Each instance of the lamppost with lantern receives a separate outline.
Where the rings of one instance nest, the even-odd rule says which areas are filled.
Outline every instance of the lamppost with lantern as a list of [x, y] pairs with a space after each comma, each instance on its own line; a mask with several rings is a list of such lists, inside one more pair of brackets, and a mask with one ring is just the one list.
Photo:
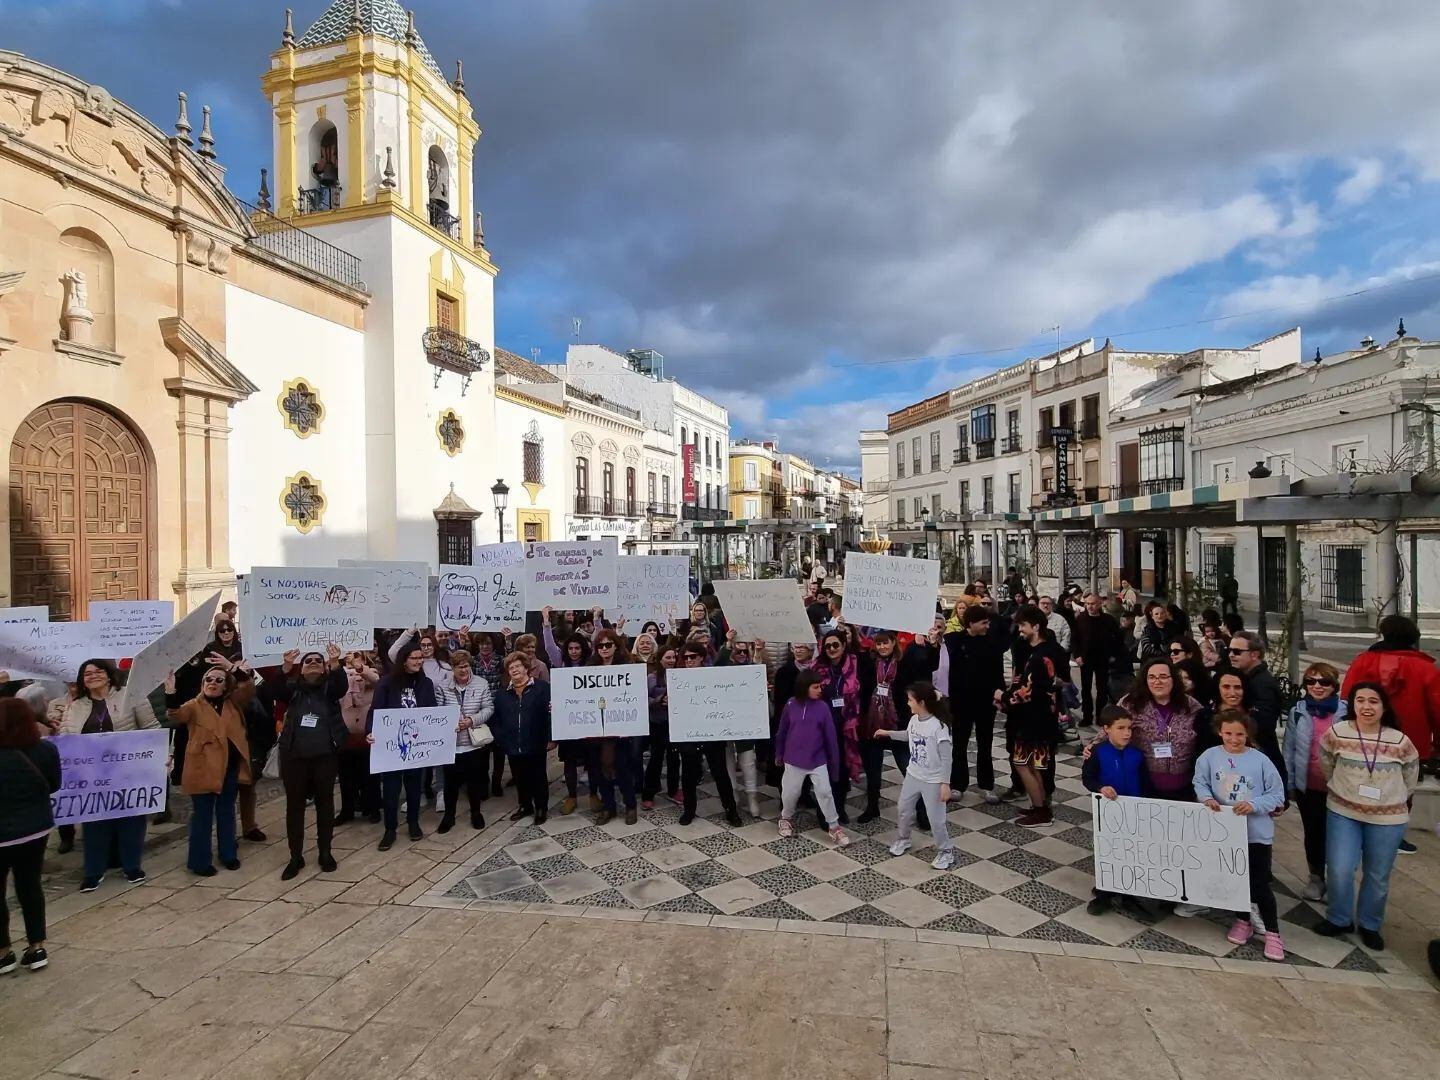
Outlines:
[[503, 530], [503, 517], [508, 504], [509, 488], [502, 479], [498, 479], [491, 489], [497, 519], [498, 541], [504, 543]]

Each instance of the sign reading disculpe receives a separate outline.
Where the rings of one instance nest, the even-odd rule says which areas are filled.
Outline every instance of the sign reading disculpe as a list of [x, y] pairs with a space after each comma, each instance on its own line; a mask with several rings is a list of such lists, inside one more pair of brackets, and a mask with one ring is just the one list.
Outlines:
[[626, 664], [555, 669], [551, 673], [552, 699], [552, 739], [561, 740], [608, 736], [643, 736], [648, 734], [648, 680], [644, 664]]
[[720, 741], [770, 738], [766, 689], [766, 669], [761, 663], [733, 666], [701, 668], [675, 668], [666, 672], [671, 738], [675, 742]]
[[847, 622], [854, 625], [917, 633], [929, 631], [934, 621], [936, 600], [939, 593], [940, 561], [851, 552], [846, 555], [843, 612]]
[[158, 813], [166, 808], [168, 739], [170, 733], [162, 728], [111, 733], [58, 735], [51, 738], [61, 758], [61, 788], [50, 796], [55, 824], [74, 824]]
[[1226, 911], [1246, 912], [1250, 909], [1247, 823], [1228, 806], [1214, 812], [1200, 804], [1145, 798], [1120, 797], [1111, 801], [1096, 794], [1092, 802], [1095, 883], [1097, 890], [1207, 906]]
[[459, 706], [440, 706], [432, 708], [403, 708], [374, 710], [373, 716], [370, 767], [372, 774], [431, 766], [452, 764], [455, 758], [456, 730], [460, 715]]

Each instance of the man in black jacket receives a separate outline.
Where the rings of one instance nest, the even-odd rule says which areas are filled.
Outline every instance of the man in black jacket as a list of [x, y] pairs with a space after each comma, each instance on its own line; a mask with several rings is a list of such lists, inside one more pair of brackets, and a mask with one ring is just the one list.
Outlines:
[[[319, 864], [322, 872], [333, 872], [337, 866], [331, 851], [334, 815], [334, 791], [338, 770], [338, 756], [348, 734], [339, 705], [348, 689], [348, 679], [340, 663], [341, 652], [332, 642], [324, 655], [317, 651], [292, 650], [284, 655], [282, 679], [266, 681], [259, 690], [261, 700], [272, 710], [276, 702], [286, 703], [286, 712], [278, 740], [280, 773], [286, 796], [286, 825], [290, 859], [281, 876], [283, 881], [293, 879], [305, 865], [303, 856], [306, 798], [311, 795], [315, 802]], [[299, 677], [291, 677], [299, 658]]]
[[1103, 611], [1100, 597], [1091, 591], [1084, 598], [1084, 610], [1076, 617], [1072, 640], [1072, 652], [1075, 662], [1080, 667], [1081, 687], [1082, 721], [1087, 726], [1093, 724], [1095, 718], [1108, 702], [1108, 683], [1110, 659], [1121, 649], [1121, 630], [1118, 620]]
[[993, 731], [996, 714], [995, 695], [1004, 688], [1003, 642], [990, 631], [994, 614], [989, 608], [977, 604], [966, 608], [962, 617], [963, 631], [946, 634], [945, 641], [950, 660], [950, 694], [954, 721], [951, 787], [956, 794], [966, 791], [969, 781], [968, 748], [972, 726], [976, 737], [976, 780], [987, 804], [1001, 801], [994, 790]]
[[1257, 632], [1243, 631], [1233, 635], [1228, 650], [1230, 667], [1239, 673], [1244, 683], [1244, 699], [1255, 727], [1255, 744], [1275, 765], [1286, 785], [1285, 790], [1289, 790], [1286, 769], [1278, 735], [1278, 723], [1286, 711], [1283, 694], [1278, 683], [1264, 662], [1265, 644]]

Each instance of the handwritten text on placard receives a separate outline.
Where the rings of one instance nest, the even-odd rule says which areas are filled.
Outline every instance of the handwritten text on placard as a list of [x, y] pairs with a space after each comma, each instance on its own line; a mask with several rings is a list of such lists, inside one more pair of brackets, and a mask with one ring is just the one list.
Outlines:
[[937, 560], [916, 559], [851, 552], [846, 555], [843, 611], [846, 621], [852, 625], [910, 632], [928, 632], [933, 623], [939, 588], [940, 564]]
[[608, 607], [615, 597], [618, 559], [613, 542], [596, 541], [534, 542], [526, 546], [525, 600], [529, 610], [541, 610], [545, 607], [572, 608]]
[[554, 669], [551, 674], [552, 700], [552, 738], [562, 740], [606, 736], [643, 736], [648, 734], [648, 681], [644, 664], [627, 664]]
[[671, 738], [673, 742], [748, 740], [769, 738], [769, 713], [766, 689], [766, 669], [762, 663], [735, 666], [670, 669], [666, 674]]
[[1249, 911], [1248, 842], [1246, 821], [1226, 806], [1216, 813], [1199, 804], [1155, 799], [1123, 797], [1111, 800], [1096, 795], [1093, 800], [1095, 887], [1105, 891], [1212, 907], [1227, 911]]

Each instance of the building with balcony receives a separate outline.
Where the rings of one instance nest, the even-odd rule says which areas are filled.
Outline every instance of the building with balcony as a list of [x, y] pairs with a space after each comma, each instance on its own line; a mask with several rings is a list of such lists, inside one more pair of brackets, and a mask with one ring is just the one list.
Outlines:
[[567, 383], [563, 388], [565, 437], [571, 460], [566, 537], [570, 539], [595, 539], [615, 535], [622, 544], [646, 538], [646, 500], [642, 481], [646, 430], [638, 411]]

